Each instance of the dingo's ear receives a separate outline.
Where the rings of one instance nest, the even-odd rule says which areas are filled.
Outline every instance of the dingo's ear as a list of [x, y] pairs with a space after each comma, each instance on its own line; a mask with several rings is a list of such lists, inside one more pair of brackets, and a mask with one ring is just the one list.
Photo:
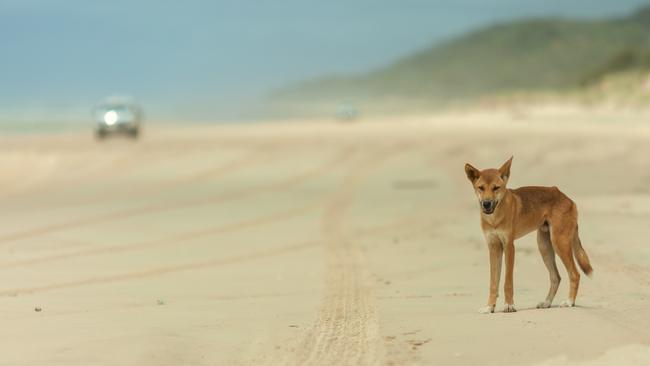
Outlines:
[[467, 177], [473, 184], [479, 177], [479, 170], [469, 164], [465, 164], [465, 172], [467, 176]]
[[506, 161], [499, 169], [499, 171], [501, 178], [505, 181], [507, 181], [510, 175], [510, 168], [512, 163], [513, 157], [512, 155], [511, 158]]

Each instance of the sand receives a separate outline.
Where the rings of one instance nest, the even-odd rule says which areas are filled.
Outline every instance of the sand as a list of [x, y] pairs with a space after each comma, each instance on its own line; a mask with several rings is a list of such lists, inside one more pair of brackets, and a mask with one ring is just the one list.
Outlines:
[[[602, 365], [613, 364], [648, 365], [650, 354], [650, 147], [650, 119], [641, 114], [578, 110], [568, 113], [546, 111], [527, 115], [479, 112], [342, 122], [282, 122], [236, 125], [148, 126], [140, 142], [117, 138], [98, 144], [87, 131], [0, 137], [0, 343], [2, 365]], [[531, 234], [516, 243], [515, 293], [516, 313], [501, 313], [502, 298], [495, 314], [477, 314], [488, 295], [488, 254], [479, 227], [477, 204], [462, 168], [467, 161], [479, 167], [495, 167], [514, 154], [510, 186], [555, 184], [578, 203], [582, 241], [595, 269], [593, 280], [583, 276], [576, 308], [534, 309], [547, 293], [548, 277]], [[564, 279], [554, 304], [559, 304], [569, 291]]]

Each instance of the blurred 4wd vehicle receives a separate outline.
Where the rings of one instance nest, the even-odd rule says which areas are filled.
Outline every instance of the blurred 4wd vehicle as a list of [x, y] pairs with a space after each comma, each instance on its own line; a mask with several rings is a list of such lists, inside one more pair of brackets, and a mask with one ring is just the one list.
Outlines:
[[338, 120], [343, 121], [351, 121], [356, 120], [359, 116], [359, 112], [357, 108], [352, 104], [347, 102], [339, 105], [336, 111], [336, 116]]
[[97, 138], [102, 139], [111, 134], [124, 134], [133, 138], [137, 138], [140, 131], [142, 115], [141, 109], [134, 102], [124, 99], [112, 98], [94, 108], [94, 113], [96, 124], [96, 128], [95, 133]]

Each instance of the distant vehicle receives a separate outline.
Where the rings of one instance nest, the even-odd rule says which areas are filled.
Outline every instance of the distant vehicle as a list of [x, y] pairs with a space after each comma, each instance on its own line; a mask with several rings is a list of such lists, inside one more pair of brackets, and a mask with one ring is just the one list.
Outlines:
[[132, 101], [117, 99], [113, 98], [95, 108], [94, 113], [96, 124], [96, 128], [95, 133], [97, 138], [102, 139], [111, 134], [124, 134], [133, 138], [137, 138], [139, 134], [142, 116], [141, 109]]
[[357, 119], [359, 115], [357, 108], [353, 105], [349, 103], [343, 103], [338, 106], [336, 113], [336, 118], [342, 121], [351, 121]]

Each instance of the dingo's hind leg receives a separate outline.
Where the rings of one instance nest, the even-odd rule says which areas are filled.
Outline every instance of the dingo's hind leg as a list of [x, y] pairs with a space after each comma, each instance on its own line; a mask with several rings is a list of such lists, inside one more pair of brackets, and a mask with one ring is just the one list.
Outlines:
[[569, 297], [559, 306], [566, 307], [570, 307], [574, 306], [579, 286], [580, 279], [580, 275], [576, 267], [573, 254], [572, 246], [577, 226], [573, 220], [564, 220], [556, 224], [557, 223], [551, 223], [551, 240], [553, 248], [563, 262], [568, 274], [570, 282]]
[[537, 308], [550, 308], [559, 286], [561, 279], [556, 265], [555, 256], [555, 252], [551, 243], [549, 228], [547, 224], [545, 224], [537, 230], [537, 238], [538, 248], [549, 274], [550, 280], [550, 287], [545, 301], [541, 302], [537, 305]]

